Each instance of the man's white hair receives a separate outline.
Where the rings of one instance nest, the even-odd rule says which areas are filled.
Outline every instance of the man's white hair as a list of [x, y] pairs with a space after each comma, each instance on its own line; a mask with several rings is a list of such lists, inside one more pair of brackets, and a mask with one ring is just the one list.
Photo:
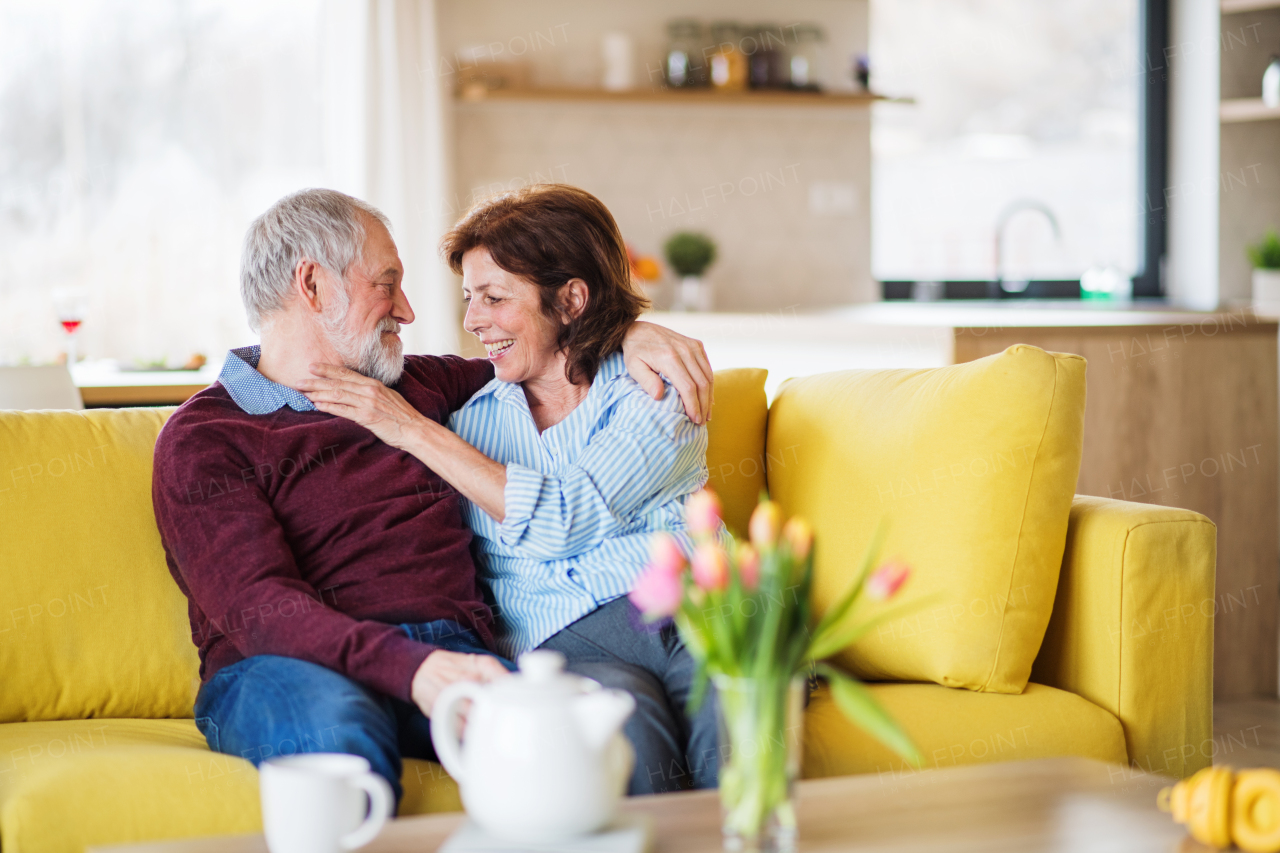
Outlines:
[[338, 191], [326, 189], [305, 189], [280, 199], [250, 224], [243, 246], [240, 276], [241, 294], [251, 328], [257, 333], [269, 315], [283, 308], [290, 296], [297, 265], [307, 259], [314, 262], [346, 282], [347, 269], [361, 257], [366, 232], [362, 215], [370, 216], [391, 231], [388, 218], [372, 205]]

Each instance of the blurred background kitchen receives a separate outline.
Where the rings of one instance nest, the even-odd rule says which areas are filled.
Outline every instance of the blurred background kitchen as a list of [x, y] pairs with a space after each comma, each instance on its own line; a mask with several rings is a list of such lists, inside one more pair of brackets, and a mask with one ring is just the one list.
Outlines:
[[[637, 273], [657, 308], [785, 317], [889, 300], [1040, 299], [1117, 303], [1136, 295], [1203, 309], [1249, 302], [1253, 280], [1247, 249], [1280, 221], [1280, 113], [1259, 96], [1272, 53], [1280, 53], [1280, 8], [1268, 0], [1062, 0], [867, 0], [590, 2], [586, 0], [146, 0], [1, 0], [0, 5], [0, 364], [57, 363], [73, 348], [78, 373], [185, 366], [213, 370], [227, 348], [252, 340], [237, 295], [238, 244], [249, 220], [280, 195], [305, 186], [331, 186], [370, 200], [392, 217], [419, 320], [405, 335], [410, 351], [470, 351], [460, 331], [458, 282], [435, 258], [436, 239], [476, 198], [533, 181], [564, 181], [589, 189], [609, 204], [637, 258]], [[858, 363], [846, 345], [840, 354], [805, 351], [783, 373], [825, 356]], [[932, 359], [909, 346], [888, 362]]]

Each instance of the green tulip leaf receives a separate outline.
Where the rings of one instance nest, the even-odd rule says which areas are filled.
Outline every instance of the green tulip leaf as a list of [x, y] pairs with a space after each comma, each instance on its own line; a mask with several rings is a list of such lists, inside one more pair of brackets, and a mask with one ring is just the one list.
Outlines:
[[700, 708], [705, 698], [709, 681], [705, 660], [695, 660], [695, 671], [690, 692], [686, 704], [686, 712], [691, 720]]
[[869, 734], [896, 752], [917, 769], [921, 768], [921, 757], [918, 749], [910, 738], [876, 700], [868, 688], [855, 679], [826, 664], [818, 664], [818, 672], [828, 681], [834, 702], [845, 716]]
[[696, 619], [690, 617], [687, 605], [676, 613], [674, 618], [680, 633], [681, 638], [695, 660], [705, 660], [708, 654], [708, 638], [704, 630], [696, 624]]
[[827, 610], [814, 632], [815, 638], [822, 638], [824, 634], [838, 629], [860, 594], [870, 573], [871, 567], [875, 564], [887, 534], [888, 524], [882, 519], [873, 535], [870, 547], [866, 551], [863, 562], [855, 576], [855, 580], [841, 598]]
[[855, 643], [873, 629], [885, 623], [906, 615], [913, 611], [925, 609], [934, 602], [942, 599], [941, 593], [935, 593], [923, 598], [901, 603], [877, 613], [864, 622], [855, 622], [840, 626], [831, 626], [824, 635], [815, 636], [809, 650], [809, 656], [814, 660], [823, 660]]

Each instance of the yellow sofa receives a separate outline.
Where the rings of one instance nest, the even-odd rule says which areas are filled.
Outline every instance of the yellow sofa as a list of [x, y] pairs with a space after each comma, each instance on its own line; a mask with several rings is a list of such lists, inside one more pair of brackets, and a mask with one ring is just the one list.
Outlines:
[[[1117, 776], [1148, 771], [1182, 777], [1210, 763], [1212, 611], [1199, 605], [1214, 598], [1214, 527], [1193, 512], [1071, 495], [1079, 453], [1084, 363], [1024, 347], [978, 363], [931, 371], [859, 372], [786, 384], [770, 410], [765, 403], [762, 371], [723, 371], [718, 375], [708, 463], [731, 527], [741, 528], [761, 488], [816, 517], [819, 569], [833, 586], [849, 573], [841, 542], [853, 548], [893, 497], [890, 545], [914, 563], [923, 592], [946, 597], [951, 580], [984, 583], [1001, 571], [1029, 572], [1028, 592], [991, 599], [1005, 610], [992, 647], [986, 648], [991, 623], [930, 623], [935, 633], [893, 628], [878, 649], [849, 649], [840, 662], [866, 674], [900, 667], [905, 675], [872, 688], [918, 743], [927, 767], [1079, 754], [1129, 766]], [[153, 442], [171, 409], [0, 412], [0, 848], [6, 853], [78, 853], [87, 845], [253, 831], [260, 827], [256, 770], [243, 760], [209, 752], [190, 715], [199, 679], [183, 598], [168, 574], [151, 510], [150, 481]], [[858, 482], [859, 465], [882, 465], [900, 450], [899, 470], [930, 462], [931, 454], [1006, 440], [1025, 410], [1038, 438], [1011, 476], [1027, 478], [1025, 495], [993, 477], [953, 477], [942, 495], [900, 502], [900, 488]], [[889, 783], [917, 771], [846, 723], [820, 688], [806, 712], [805, 776], [879, 772]], [[457, 789], [434, 763], [408, 760], [401, 814], [458, 809]], [[1001, 547], [1000, 515], [1012, 513], [1019, 535], [1005, 557], [969, 565], [966, 553]], [[972, 684], [970, 652], [995, 655], [989, 675]], [[949, 517], [967, 514], [985, 523], [947, 524]]]

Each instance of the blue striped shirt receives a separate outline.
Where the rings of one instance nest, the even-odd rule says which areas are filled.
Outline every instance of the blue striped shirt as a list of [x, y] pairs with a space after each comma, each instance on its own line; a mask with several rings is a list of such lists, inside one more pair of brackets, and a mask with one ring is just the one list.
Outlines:
[[605, 358], [584, 400], [562, 421], [539, 434], [521, 385], [492, 380], [451, 417], [450, 428], [486, 455], [506, 466], [505, 520], [500, 524], [473, 503], [462, 501], [465, 520], [476, 535], [479, 568], [497, 603], [499, 652], [512, 659], [603, 604], [628, 593], [647, 562], [651, 533], [661, 530], [673, 531], [689, 551], [683, 515], [684, 498], [706, 482], [707, 429], [688, 420], [677, 395], [669, 385], [662, 401], [654, 401], [626, 371], [621, 352]]

